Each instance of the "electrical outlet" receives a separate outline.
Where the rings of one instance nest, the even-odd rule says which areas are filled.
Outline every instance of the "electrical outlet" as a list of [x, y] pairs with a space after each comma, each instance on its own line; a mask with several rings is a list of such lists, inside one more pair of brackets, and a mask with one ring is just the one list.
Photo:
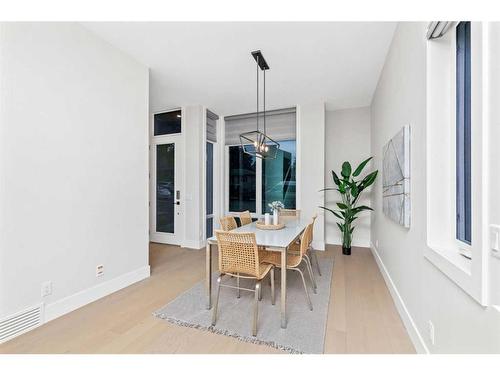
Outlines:
[[102, 265], [98, 265], [96, 268], [96, 277], [100, 277], [104, 275], [104, 266]]
[[45, 281], [47, 282], [43, 282], [41, 286], [41, 296], [42, 298], [48, 296], [52, 294], [52, 282], [50, 281]]
[[429, 320], [428, 324], [429, 338], [430, 341], [432, 345], [435, 345], [435, 331], [433, 323]]

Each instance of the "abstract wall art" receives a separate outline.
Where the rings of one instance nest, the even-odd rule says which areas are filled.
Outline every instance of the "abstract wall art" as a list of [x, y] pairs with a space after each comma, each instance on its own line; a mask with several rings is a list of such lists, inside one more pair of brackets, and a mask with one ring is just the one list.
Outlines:
[[386, 216], [397, 223], [407, 228], [410, 227], [411, 212], [410, 199], [410, 125], [405, 125], [383, 148], [383, 211]]

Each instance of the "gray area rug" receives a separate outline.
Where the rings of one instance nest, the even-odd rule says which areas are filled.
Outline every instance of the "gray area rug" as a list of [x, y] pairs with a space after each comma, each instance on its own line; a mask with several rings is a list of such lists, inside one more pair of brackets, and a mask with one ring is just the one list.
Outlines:
[[[246, 291], [241, 291], [241, 298], [236, 298], [237, 290], [228, 288], [221, 288], [217, 322], [215, 326], [211, 327], [212, 310], [207, 310], [204, 283], [200, 282], [154, 313], [155, 316], [171, 323], [216, 333], [236, 338], [242, 341], [266, 345], [292, 353], [305, 353], [314, 354], [323, 353], [330, 293], [330, 289], [334, 260], [330, 258], [319, 258], [322, 276], [315, 274], [318, 287], [318, 294], [313, 293], [310, 281], [306, 272], [304, 274], [313, 305], [313, 311], [309, 310], [299, 273], [294, 271], [288, 271], [287, 278], [287, 329], [280, 329], [280, 270], [276, 271], [276, 305], [271, 305], [271, 289], [267, 277], [262, 283], [262, 299], [259, 303], [258, 329], [256, 338], [251, 334], [253, 314], [253, 302], [254, 294]], [[217, 286], [216, 279], [218, 275], [214, 272], [212, 292], [215, 300]], [[247, 280], [242, 280], [241, 287], [254, 288], [254, 282]], [[227, 276], [223, 278], [223, 283], [236, 285], [236, 281]]]

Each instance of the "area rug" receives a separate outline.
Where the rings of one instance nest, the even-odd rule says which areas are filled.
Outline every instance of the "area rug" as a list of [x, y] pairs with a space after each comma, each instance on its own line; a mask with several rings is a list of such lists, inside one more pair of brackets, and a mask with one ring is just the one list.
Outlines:
[[[291, 353], [303, 353], [314, 354], [323, 353], [328, 310], [330, 299], [330, 289], [334, 260], [330, 258], [320, 258], [322, 277], [316, 274], [317, 294], [313, 294], [310, 281], [306, 272], [304, 274], [313, 305], [313, 312], [309, 309], [299, 272], [288, 271], [287, 278], [287, 329], [280, 328], [280, 270], [276, 271], [276, 305], [271, 305], [271, 289], [267, 277], [262, 283], [262, 299], [259, 303], [257, 337], [252, 336], [252, 327], [254, 294], [246, 291], [241, 291], [241, 297], [237, 298], [236, 290], [229, 288], [221, 288], [217, 324], [211, 327], [212, 310], [206, 310], [206, 302], [204, 282], [200, 282], [154, 313], [155, 316], [175, 324], [212, 332], [236, 338], [242, 341], [269, 346]], [[214, 302], [217, 286], [216, 279], [218, 275], [214, 272], [212, 293]], [[253, 288], [254, 282], [247, 280], [241, 280], [241, 287]], [[236, 283], [235, 279], [225, 276], [225, 283]]]

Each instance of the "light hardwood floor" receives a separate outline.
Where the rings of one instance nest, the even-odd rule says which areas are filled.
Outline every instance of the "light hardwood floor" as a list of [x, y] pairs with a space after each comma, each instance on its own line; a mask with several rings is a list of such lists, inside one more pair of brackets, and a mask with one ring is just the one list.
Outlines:
[[[81, 308], [14, 339], [0, 346], [0, 353], [257, 353], [284, 353], [269, 347], [242, 342], [236, 339], [190, 328], [177, 326], [153, 317], [152, 313], [203, 278], [205, 253], [166, 245], [150, 244], [151, 277]], [[414, 349], [372, 255], [367, 248], [353, 248], [351, 257], [343, 256], [339, 246], [330, 246], [320, 257], [335, 257], [324, 353], [415, 353]]]

